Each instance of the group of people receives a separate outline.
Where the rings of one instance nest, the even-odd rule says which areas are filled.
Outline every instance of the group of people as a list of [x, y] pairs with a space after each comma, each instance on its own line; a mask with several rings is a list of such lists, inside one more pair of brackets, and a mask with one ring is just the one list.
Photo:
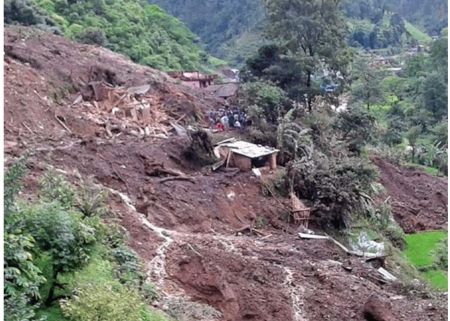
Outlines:
[[209, 121], [211, 128], [214, 128], [220, 131], [226, 131], [232, 128], [241, 130], [245, 129], [248, 124], [248, 121], [246, 113], [242, 111], [237, 107], [231, 108], [226, 107], [226, 109], [221, 109], [218, 111], [211, 111], [209, 114]]

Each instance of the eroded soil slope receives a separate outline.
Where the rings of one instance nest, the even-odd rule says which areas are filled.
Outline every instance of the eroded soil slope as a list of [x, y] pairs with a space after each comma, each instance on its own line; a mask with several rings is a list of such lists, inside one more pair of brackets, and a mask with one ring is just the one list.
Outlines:
[[395, 219], [406, 232], [409, 233], [426, 230], [447, 229], [448, 215], [447, 209], [448, 203], [448, 186], [447, 179], [433, 176], [426, 173], [418, 169], [403, 168], [395, 165], [379, 157], [373, 157], [372, 160], [379, 170], [380, 174], [380, 183], [385, 187], [386, 191], [384, 197], [390, 197], [390, 201]]
[[[174, 84], [164, 75], [149, 68], [138, 66], [120, 56], [103, 49], [75, 44], [58, 37], [33, 32], [26, 28], [6, 28], [5, 118], [7, 163], [28, 151], [29, 175], [26, 182], [26, 194], [32, 195], [40, 175], [51, 165], [77, 185], [81, 178], [93, 177], [95, 183], [109, 191], [109, 205], [130, 237], [130, 244], [139, 254], [147, 266], [148, 278], [156, 285], [162, 299], [155, 306], [165, 310], [177, 298], [208, 304], [221, 313], [217, 320], [235, 321], [254, 320], [262, 321], [373, 320], [366, 306], [382, 310], [386, 317], [380, 320], [416, 321], [423, 320], [446, 320], [446, 297], [432, 297], [420, 290], [407, 289], [400, 283], [385, 283], [375, 267], [361, 259], [349, 256], [332, 243], [324, 240], [301, 240], [294, 232], [297, 226], [286, 226], [284, 201], [262, 196], [260, 182], [249, 174], [223, 171], [214, 172], [191, 163], [182, 153], [189, 142], [170, 133], [166, 138], [141, 138], [125, 134], [110, 139], [106, 136], [104, 127], [93, 121], [91, 107], [69, 107], [78, 90], [64, 96], [57, 102], [51, 98], [51, 93], [62, 85], [85, 86], [77, 82], [88, 78], [94, 64], [96, 70], [108, 70], [124, 81], [134, 84], [151, 83], [155, 94], [164, 102], [157, 107], [181, 113], [189, 113], [195, 108], [197, 113], [214, 107], [216, 101]], [[169, 180], [161, 169], [181, 172], [190, 179], [185, 181]], [[60, 113], [70, 132], [55, 119], [55, 113]], [[212, 320], [200, 315], [195, 320]], [[110, 75], [103, 81], [114, 82]], [[386, 266], [395, 274], [395, 267]]]

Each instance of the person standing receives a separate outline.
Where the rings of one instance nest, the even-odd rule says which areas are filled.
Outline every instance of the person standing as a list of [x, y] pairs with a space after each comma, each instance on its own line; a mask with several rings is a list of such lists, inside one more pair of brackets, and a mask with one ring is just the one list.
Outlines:
[[221, 122], [223, 126], [225, 131], [228, 129], [229, 125], [229, 119], [227, 115], [225, 114], [224, 114], [221, 119], [220, 122]]

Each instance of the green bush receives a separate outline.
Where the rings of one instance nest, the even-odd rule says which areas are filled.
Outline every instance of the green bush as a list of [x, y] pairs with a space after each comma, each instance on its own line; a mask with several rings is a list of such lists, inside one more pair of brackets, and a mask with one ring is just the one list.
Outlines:
[[65, 316], [74, 321], [109, 321], [113, 320], [130, 321], [148, 321], [165, 320], [159, 316], [148, 311], [143, 303], [141, 298], [137, 292], [119, 284], [109, 283], [111, 284], [86, 284], [76, 289], [75, 295], [70, 299], [61, 301], [61, 306]]
[[38, 306], [40, 298], [39, 287], [46, 281], [40, 270], [36, 265], [35, 261], [36, 245], [34, 238], [30, 234], [23, 230], [23, 221], [22, 214], [19, 207], [16, 202], [16, 198], [22, 186], [22, 180], [25, 175], [26, 171], [25, 159], [22, 158], [9, 167], [5, 173], [4, 188], [4, 225], [4, 306], [5, 320], [12, 321], [26, 321], [34, 319], [34, 311]]
[[370, 186], [376, 177], [376, 173], [373, 167], [363, 160], [358, 158], [348, 158], [336, 159], [330, 158], [319, 152], [315, 151], [310, 157], [295, 161], [288, 166], [288, 170], [286, 178], [288, 186], [293, 186], [293, 190], [299, 195], [313, 203], [312, 215], [316, 222], [324, 228], [330, 228], [341, 229], [348, 227], [350, 219], [359, 213], [363, 215], [366, 210], [366, 193], [370, 193]]
[[53, 170], [48, 170], [45, 174], [40, 181], [40, 198], [44, 201], [49, 202], [57, 202], [65, 209], [69, 209], [73, 207], [76, 203], [76, 192], [72, 186], [62, 175], [58, 174]]
[[111, 254], [114, 260], [117, 264], [115, 271], [117, 279], [121, 282], [127, 285], [135, 287], [140, 287], [144, 281], [145, 275], [143, 272], [143, 267], [136, 253], [126, 246], [123, 245], [119, 247], [111, 250]]

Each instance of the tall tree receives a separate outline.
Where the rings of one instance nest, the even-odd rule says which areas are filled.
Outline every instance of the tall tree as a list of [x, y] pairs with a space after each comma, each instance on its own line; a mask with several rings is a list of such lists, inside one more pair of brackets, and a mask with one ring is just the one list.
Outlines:
[[367, 60], [363, 59], [355, 59], [353, 66], [353, 74], [355, 79], [352, 84], [351, 91], [354, 100], [359, 100], [363, 102], [366, 106], [368, 111], [370, 110], [370, 106], [379, 102], [383, 96], [382, 91], [381, 84], [382, 78], [379, 71], [378, 72], [368, 64]]
[[313, 78], [320, 73], [325, 73], [334, 80], [338, 79], [339, 74], [346, 76], [346, 67], [349, 61], [349, 54], [346, 43], [346, 24], [339, 8], [340, 0], [264, 0], [267, 11], [269, 22], [267, 28], [268, 37], [288, 49], [289, 53], [298, 60], [300, 65], [304, 70], [304, 74], [301, 86], [303, 87], [302, 94], [306, 96], [306, 102], [310, 111], [312, 107], [311, 100], [320, 92], [317, 86], [313, 86]]

